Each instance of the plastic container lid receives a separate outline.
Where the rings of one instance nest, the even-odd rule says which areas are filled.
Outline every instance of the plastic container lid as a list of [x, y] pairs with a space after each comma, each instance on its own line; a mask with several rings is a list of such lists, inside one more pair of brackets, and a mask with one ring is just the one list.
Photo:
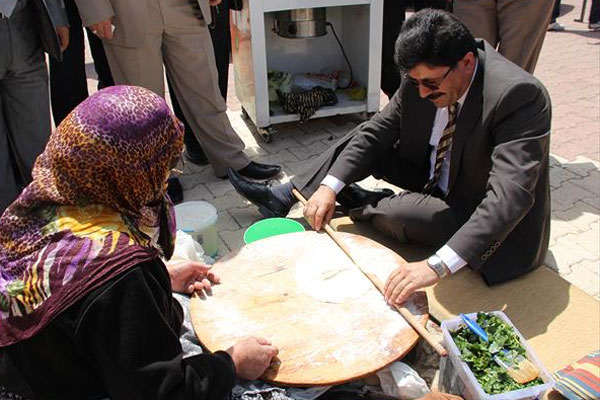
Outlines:
[[194, 232], [201, 231], [216, 223], [218, 217], [216, 208], [210, 203], [202, 201], [188, 201], [175, 206], [175, 212], [176, 216], [177, 228], [187, 232]]
[[294, 220], [285, 218], [268, 218], [255, 223], [246, 229], [243, 238], [245, 244], [249, 244], [255, 241], [269, 237], [282, 234], [306, 231], [302, 224]]

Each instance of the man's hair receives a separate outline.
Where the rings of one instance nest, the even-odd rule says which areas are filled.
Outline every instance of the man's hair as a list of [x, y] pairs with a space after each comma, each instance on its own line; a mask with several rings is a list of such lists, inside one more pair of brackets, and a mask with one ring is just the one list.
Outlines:
[[400, 70], [405, 72], [410, 70], [420, 63], [424, 63], [430, 66], [453, 66], [470, 51], [477, 57], [477, 50], [475, 40], [467, 27], [453, 15], [441, 10], [425, 9], [416, 13], [404, 23], [395, 45], [395, 60]]

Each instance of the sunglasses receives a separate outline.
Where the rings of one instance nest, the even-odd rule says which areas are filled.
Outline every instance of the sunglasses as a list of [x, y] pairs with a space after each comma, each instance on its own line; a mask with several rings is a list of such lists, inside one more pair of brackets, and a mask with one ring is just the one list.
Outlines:
[[438, 90], [446, 78], [452, 70], [456, 67], [457, 63], [456, 63], [450, 67], [443, 76], [434, 80], [425, 81], [416, 79], [412, 77], [406, 72], [403, 75], [406, 80], [417, 88], [421, 85], [433, 91]]

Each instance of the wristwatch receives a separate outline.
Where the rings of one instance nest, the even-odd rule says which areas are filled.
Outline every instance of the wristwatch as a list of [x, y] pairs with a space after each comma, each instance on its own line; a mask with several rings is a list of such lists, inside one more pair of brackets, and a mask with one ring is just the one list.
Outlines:
[[427, 259], [427, 264], [438, 276], [441, 279], [448, 275], [448, 269], [446, 265], [442, 260], [437, 254], [434, 254]]

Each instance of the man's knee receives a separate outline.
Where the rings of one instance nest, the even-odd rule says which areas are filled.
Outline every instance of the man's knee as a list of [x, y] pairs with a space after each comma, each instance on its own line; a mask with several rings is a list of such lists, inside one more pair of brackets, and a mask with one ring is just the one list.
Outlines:
[[354, 220], [370, 221], [376, 229], [402, 243], [413, 243], [431, 246], [440, 246], [446, 243], [449, 239], [461, 226], [461, 222], [454, 211], [442, 200], [418, 193], [404, 192], [399, 195], [386, 198], [380, 201], [375, 207], [369, 206], [359, 210], [352, 210], [350, 217]]

